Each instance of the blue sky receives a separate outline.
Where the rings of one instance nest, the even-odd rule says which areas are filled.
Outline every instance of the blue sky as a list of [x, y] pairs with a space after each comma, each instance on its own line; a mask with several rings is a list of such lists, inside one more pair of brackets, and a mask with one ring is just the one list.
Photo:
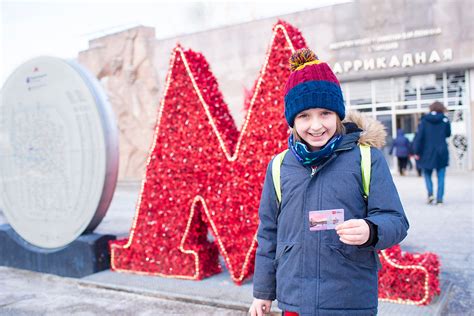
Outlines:
[[17, 66], [30, 59], [42, 55], [47, 55], [65, 58], [75, 58], [80, 50], [88, 49], [88, 40], [131, 27], [140, 24], [155, 27], [157, 38], [169, 38], [180, 34], [191, 33], [227, 25], [280, 15], [347, 1], [348, 0], [276, 1], [264, 0], [248, 2], [244, 1], [190, 1], [178, 0], [172, 1], [132, 0], [48, 0], [34, 0], [26, 1], [0, 0], [0, 87]]

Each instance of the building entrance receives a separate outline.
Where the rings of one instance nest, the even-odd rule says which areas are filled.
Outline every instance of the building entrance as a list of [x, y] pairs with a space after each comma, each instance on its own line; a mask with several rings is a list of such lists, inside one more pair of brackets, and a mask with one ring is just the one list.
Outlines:
[[467, 93], [468, 71], [457, 71], [411, 76], [398, 77], [365, 81], [358, 81], [342, 83], [347, 108], [365, 112], [383, 123], [386, 128], [388, 134], [385, 147], [383, 150], [390, 167], [393, 168], [394, 159], [389, 156], [389, 151], [393, 140], [396, 136], [398, 128], [402, 128], [408, 138], [412, 141], [421, 117], [429, 111], [429, 106], [436, 101], [442, 102], [448, 109], [447, 115], [451, 122], [452, 130], [452, 135], [448, 140], [450, 155], [450, 165], [452, 169], [468, 170], [472, 150], [468, 147], [471, 127], [469, 102]]

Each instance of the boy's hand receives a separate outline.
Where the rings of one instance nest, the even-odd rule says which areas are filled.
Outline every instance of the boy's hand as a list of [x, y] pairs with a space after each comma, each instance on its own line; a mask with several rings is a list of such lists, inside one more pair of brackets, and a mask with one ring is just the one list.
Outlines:
[[265, 314], [271, 313], [270, 312], [272, 301], [268, 300], [257, 299], [255, 298], [249, 310], [250, 315], [253, 316], [262, 316]]
[[370, 229], [366, 221], [362, 219], [351, 219], [335, 227], [336, 231], [340, 238], [341, 242], [350, 245], [361, 245], [368, 241], [370, 234]]

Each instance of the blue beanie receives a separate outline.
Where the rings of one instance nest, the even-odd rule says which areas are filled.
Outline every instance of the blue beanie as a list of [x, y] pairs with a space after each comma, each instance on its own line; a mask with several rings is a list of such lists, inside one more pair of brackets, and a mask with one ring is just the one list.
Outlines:
[[290, 57], [290, 64], [292, 71], [285, 86], [285, 117], [290, 127], [293, 127], [296, 115], [302, 111], [312, 108], [324, 108], [335, 112], [342, 121], [345, 116], [345, 107], [341, 88], [338, 80], [330, 68], [327, 64], [318, 60], [315, 54], [309, 49], [305, 48], [297, 51]]

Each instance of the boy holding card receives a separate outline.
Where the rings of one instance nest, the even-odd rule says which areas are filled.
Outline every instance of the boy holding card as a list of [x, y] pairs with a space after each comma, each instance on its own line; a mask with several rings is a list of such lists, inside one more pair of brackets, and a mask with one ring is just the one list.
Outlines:
[[[341, 123], [345, 116], [345, 109], [339, 82], [327, 64], [318, 60], [315, 54], [307, 48], [294, 53], [290, 60], [292, 71], [285, 88], [285, 116], [292, 131], [289, 138], [289, 152], [285, 155], [281, 165], [281, 203], [278, 203], [273, 181], [271, 163], [267, 171], [259, 211], [260, 221], [254, 279], [254, 300], [250, 309], [250, 315], [261, 315], [270, 311], [271, 301], [278, 299], [278, 306], [288, 315], [377, 315], [378, 285], [377, 273], [380, 263], [376, 251], [393, 246], [405, 238], [409, 225], [387, 165], [381, 152], [377, 149], [384, 141], [385, 133], [381, 124], [356, 124], [352, 122]], [[366, 199], [363, 195], [360, 150], [358, 143], [371, 145], [371, 169], [370, 194]], [[369, 126], [364, 130], [359, 128], [363, 125]]]

